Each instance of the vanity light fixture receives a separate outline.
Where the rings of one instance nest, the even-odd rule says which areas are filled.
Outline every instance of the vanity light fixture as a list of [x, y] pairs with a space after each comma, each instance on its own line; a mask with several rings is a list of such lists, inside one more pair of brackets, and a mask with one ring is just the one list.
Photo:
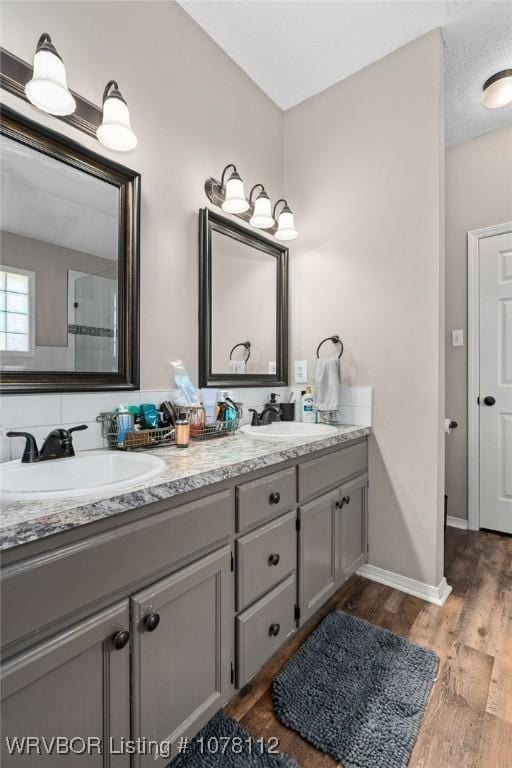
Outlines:
[[284, 203], [277, 220], [278, 222], [277, 230], [274, 236], [279, 240], [285, 241], [297, 238], [298, 234], [295, 228], [293, 213], [289, 207], [287, 201], [284, 199], [279, 199], [274, 206], [273, 213], [274, 219], [276, 216], [276, 209], [280, 203]]
[[25, 84], [25, 93], [29, 102], [42, 111], [57, 116], [64, 116], [72, 114], [76, 108], [76, 102], [67, 85], [65, 68], [61, 57], [53, 45], [49, 34], [43, 33], [39, 38], [34, 56], [32, 78]]
[[[243, 181], [238, 173], [235, 164], [228, 164], [223, 170], [221, 178], [221, 187], [225, 188], [225, 195], [221, 207], [226, 212], [235, 214], [242, 213], [248, 210], [250, 206], [248, 200], [246, 199]], [[225, 184], [225, 178], [227, 170], [232, 168], [232, 173]]]
[[256, 228], [263, 229], [268, 229], [272, 227], [275, 222], [272, 215], [270, 199], [263, 185], [258, 183], [252, 187], [249, 197], [249, 204], [252, 205], [253, 194], [257, 188], [261, 189], [254, 203], [254, 209], [249, 223]]
[[493, 75], [487, 79], [483, 86], [482, 98], [482, 102], [484, 106], [490, 109], [502, 108], [512, 102], [512, 69], [505, 69]]
[[103, 107], [102, 122], [97, 131], [97, 137], [101, 144], [112, 150], [124, 152], [132, 150], [137, 146], [137, 139], [131, 127], [129, 111], [126, 101], [119, 90], [118, 83], [114, 80], [110, 80], [105, 87], [103, 95]]

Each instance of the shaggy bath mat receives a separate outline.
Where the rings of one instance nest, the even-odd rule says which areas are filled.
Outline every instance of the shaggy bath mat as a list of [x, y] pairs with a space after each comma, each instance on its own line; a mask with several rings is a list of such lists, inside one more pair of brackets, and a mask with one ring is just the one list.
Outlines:
[[226, 715], [221, 711], [214, 716], [188, 744], [187, 748], [182, 754], [178, 754], [172, 761], [169, 768], [299, 768], [294, 760], [288, 756], [277, 751], [277, 745], [272, 744], [253, 737], [234, 720]]
[[327, 616], [273, 681], [273, 704], [277, 717], [285, 726], [293, 729], [318, 749], [330, 754], [346, 768], [403, 768], [407, 765], [438, 668], [439, 660], [435, 653], [365, 621], [338, 611]]

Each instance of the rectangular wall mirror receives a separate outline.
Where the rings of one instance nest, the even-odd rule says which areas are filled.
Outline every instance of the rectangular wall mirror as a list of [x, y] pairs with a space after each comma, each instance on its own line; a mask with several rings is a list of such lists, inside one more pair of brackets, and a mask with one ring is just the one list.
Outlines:
[[200, 386], [278, 386], [287, 384], [288, 358], [287, 288], [288, 278], [288, 249], [265, 236], [237, 224], [206, 209], [201, 209], [199, 218], [200, 236], [200, 339], [199, 358]]
[[139, 264], [138, 243], [140, 178], [138, 174], [101, 157], [54, 132], [49, 131], [3, 107], [0, 136], [1, 185], [0, 234], [0, 378], [3, 392], [135, 389], [139, 386], [138, 312], [139, 290]]

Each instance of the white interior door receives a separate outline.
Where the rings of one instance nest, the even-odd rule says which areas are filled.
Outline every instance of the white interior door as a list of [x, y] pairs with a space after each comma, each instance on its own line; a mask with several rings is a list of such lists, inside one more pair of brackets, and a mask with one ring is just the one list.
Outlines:
[[501, 532], [512, 533], [512, 232], [480, 239], [479, 245], [480, 323], [480, 384], [479, 388], [480, 442], [480, 526]]

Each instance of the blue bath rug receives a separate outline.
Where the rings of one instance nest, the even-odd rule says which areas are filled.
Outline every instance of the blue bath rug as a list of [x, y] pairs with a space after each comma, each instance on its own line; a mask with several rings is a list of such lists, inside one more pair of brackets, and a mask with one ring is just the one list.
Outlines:
[[403, 768], [407, 766], [437, 672], [439, 660], [436, 654], [388, 631], [337, 610], [327, 616], [273, 681], [272, 701], [276, 715], [283, 725], [296, 731], [316, 748], [331, 755], [346, 768]]
[[194, 738], [190, 740], [186, 750], [182, 754], [178, 754], [171, 762], [169, 768], [299, 768], [294, 760], [283, 753], [277, 752], [275, 746], [253, 737], [234, 720], [220, 711], [203, 728]]

